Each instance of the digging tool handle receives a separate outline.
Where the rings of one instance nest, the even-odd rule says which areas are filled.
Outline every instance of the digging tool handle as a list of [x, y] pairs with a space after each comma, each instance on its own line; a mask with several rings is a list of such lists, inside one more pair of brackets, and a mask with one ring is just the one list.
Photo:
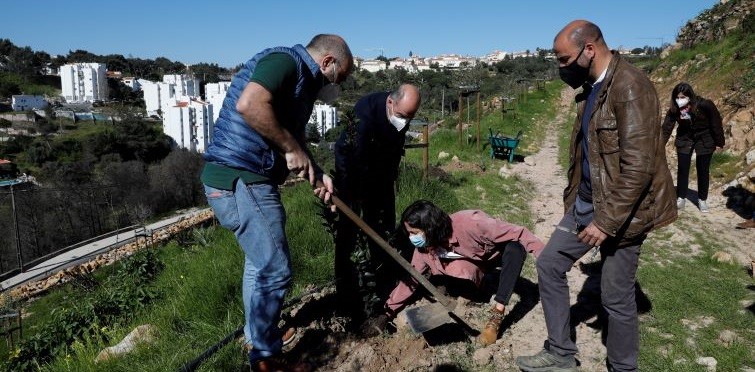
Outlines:
[[[445, 307], [452, 311], [454, 304], [450, 299], [443, 294], [431, 283], [422, 275], [388, 243], [357, 215], [353, 211], [349, 206], [344, 203], [341, 199], [334, 195], [331, 195], [331, 202], [349, 218], [373, 240], [395, 261], [427, 290], [432, 294], [435, 299]], [[321, 181], [317, 180], [317, 187], [324, 187]]]

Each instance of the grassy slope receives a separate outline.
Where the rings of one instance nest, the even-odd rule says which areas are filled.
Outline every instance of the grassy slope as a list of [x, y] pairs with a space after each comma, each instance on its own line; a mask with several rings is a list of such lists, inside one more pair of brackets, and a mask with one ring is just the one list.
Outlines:
[[[680, 82], [689, 82], [697, 94], [715, 101], [724, 118], [733, 111], [753, 104], [752, 96], [755, 89], [755, 61], [752, 57], [755, 53], [755, 34], [738, 30], [729, 34], [721, 41], [698, 44], [688, 49], [675, 50], [662, 60], [655, 62], [651, 75], [656, 84], [662, 109], [665, 110], [670, 104], [670, 97], [673, 87]], [[744, 155], [736, 156], [723, 152], [718, 152], [713, 155], [711, 176], [714, 183], [724, 183], [733, 179], [742, 169], [741, 165]]]
[[[195, 243], [180, 245], [176, 241], [158, 250], [167, 267], [154, 283], [164, 296], [139, 314], [131, 314], [135, 319], [103, 331], [108, 341], [100, 339], [81, 340], [75, 343], [49, 365], [41, 366], [46, 370], [140, 370], [153, 371], [177, 368], [241, 325], [243, 312], [239, 299], [242, 255], [232, 235], [221, 228], [198, 229], [201, 239], [194, 239]], [[526, 203], [531, 188], [516, 178], [500, 179], [496, 170], [505, 162], [489, 159], [486, 147], [481, 155], [473, 145], [458, 152], [463, 159], [485, 159], [486, 171], [465, 171], [423, 181], [417, 163], [420, 151], [408, 152], [407, 165], [403, 165], [396, 213], [418, 198], [431, 199], [448, 211], [466, 208], [479, 208], [513, 222], [532, 226], [531, 216]], [[323, 226], [323, 219], [316, 216], [323, 211], [305, 183], [283, 190], [284, 203], [289, 214], [288, 229], [295, 274], [292, 295], [299, 294], [307, 285], [325, 283], [332, 279], [332, 239]], [[550, 102], [557, 89], [549, 85], [546, 91], [535, 91], [532, 96], [538, 97], [519, 107], [519, 118], [507, 117], [508, 122], [500, 122], [500, 116], [483, 118], [484, 125], [501, 126], [503, 133], [510, 134], [505, 125], [526, 130], [522, 148], [536, 148], [544, 134], [539, 124], [553, 113], [551, 106], [543, 103]], [[145, 323], [156, 325], [159, 335], [156, 343], [124, 358], [97, 365], [92, 362], [99, 350], [122, 338], [136, 326]], [[46, 319], [45, 314], [58, 305], [62, 297], [67, 297], [66, 301], [76, 301], [76, 290], [68, 286], [52, 292], [45, 300], [38, 301], [27, 324], [41, 323]], [[237, 368], [240, 358], [237, 347], [225, 347], [203, 365], [202, 370], [225, 370]], [[443, 148], [444, 144], [433, 136], [433, 148]]]
[[[740, 267], [712, 262], [708, 257], [716, 248], [715, 237], [701, 233], [694, 238], [706, 253], [694, 257], [685, 255], [684, 248], [672, 242], [667, 228], [652, 235], [645, 245], [639, 272], [640, 283], [653, 304], [653, 309], [642, 317], [641, 364], [645, 370], [689, 370], [697, 368], [693, 361], [699, 356], [714, 356], [718, 361], [720, 370], [738, 370], [741, 365], [753, 365], [754, 335], [744, 330], [753, 329], [753, 314], [743, 309], [740, 301], [753, 299], [755, 293], [746, 289], [749, 279]], [[202, 233], [208, 243], [182, 246], [173, 242], [159, 251], [167, 267], [157, 280], [164, 297], [141, 314], [134, 314], [134, 320], [105, 331], [112, 340], [119, 340], [138, 324], [151, 323], [159, 329], [159, 337], [156, 343], [124, 358], [102, 365], [93, 365], [92, 360], [100, 349], [114, 343], [97, 340], [85, 340], [72, 345], [68, 352], [43, 369], [48, 370], [139, 370], [154, 371], [178, 368], [240, 325], [242, 317], [239, 282], [242, 255], [230, 233], [218, 228], [209, 228]], [[437, 151], [444, 149], [474, 164], [485, 162], [486, 171], [470, 170], [423, 182], [416, 165], [421, 157], [420, 150], [408, 150], [407, 155], [409, 166], [402, 166], [397, 212], [418, 198], [430, 198], [449, 211], [465, 208], [481, 208], [494, 215], [531, 227], [531, 216], [525, 205], [532, 187], [517, 179], [502, 179], [495, 174], [504, 161], [488, 159], [485, 152], [479, 154], [472, 145], [459, 150], [455, 132], [443, 134], [442, 129], [431, 141], [430, 164], [443, 165], [449, 160], [437, 161]], [[293, 296], [310, 283], [325, 283], [332, 279], [332, 239], [321, 225], [323, 220], [315, 215], [322, 210], [304, 183], [283, 191], [284, 202], [289, 213], [289, 234], [295, 271]], [[560, 83], [547, 87], [546, 104], [532, 99], [534, 109], [525, 115], [523, 107], [520, 120], [531, 119], [522, 126], [529, 131], [522, 146], [528, 149], [527, 140], [539, 146], [538, 124], [551, 117]], [[237, 369], [241, 359], [238, 348], [230, 346], [222, 349], [203, 365], [202, 370], [222, 370]], [[681, 318], [694, 320], [701, 316], [715, 317], [713, 324], [694, 332], [681, 323]], [[720, 330], [735, 330], [740, 340], [727, 348], [716, 343]], [[506, 125], [486, 116], [492, 125]], [[509, 134], [511, 130], [505, 128], [500, 132]]]
[[[671, 229], [667, 228], [653, 234], [643, 247], [644, 251], [639, 271], [639, 279], [653, 304], [653, 310], [641, 318], [641, 366], [647, 370], [685, 371], [704, 369], [696, 363], [697, 358], [707, 356], [716, 358], [718, 370], [733, 371], [755, 367], [755, 315], [753, 308], [755, 293], [753, 283], [746, 270], [741, 266], [718, 262], [710, 258], [714, 252], [723, 250], [715, 232], [700, 228], [702, 221], [683, 214], [675, 224], [677, 228], [692, 233], [684, 239], [673, 239]], [[650, 76], [659, 83], [657, 87], [662, 107], [667, 107], [672, 87], [681, 81], [690, 82], [698, 94], [726, 104], [718, 107], [724, 116], [734, 108], [723, 97], [735, 102], [738, 96], [730, 96], [733, 88], [751, 93], [755, 85], [754, 63], [751, 57], [755, 51], [755, 34], [738, 32], [729, 35], [720, 42], [700, 44], [686, 50], [674, 51], [657, 65]], [[723, 153], [715, 153], [711, 167], [713, 181], [726, 182], [732, 179], [740, 169], [741, 157]], [[732, 343], [721, 342], [720, 334], [731, 330], [737, 335]], [[692, 247], [700, 248], [698, 253]]]
[[[746, 366], [755, 366], [755, 315], [745, 307], [755, 302], [752, 280], [745, 269], [738, 265], [719, 262], [711, 258], [714, 252], [723, 250], [714, 232], [699, 228], [700, 221], [684, 215], [675, 223], [678, 228], [693, 232], [687, 241], [673, 240], [668, 228], [654, 233], [644, 245], [638, 277], [644, 291], [652, 302], [652, 310], [641, 317], [641, 366], [647, 370], [688, 371], [702, 368], [695, 363], [698, 357], [714, 357], [718, 363], [718, 370], [737, 371]], [[727, 344], [719, 340], [722, 331], [734, 331], [737, 336], [733, 343]], [[693, 253], [692, 246], [699, 247], [700, 253]], [[705, 319], [711, 320], [710, 325], [705, 325]]]

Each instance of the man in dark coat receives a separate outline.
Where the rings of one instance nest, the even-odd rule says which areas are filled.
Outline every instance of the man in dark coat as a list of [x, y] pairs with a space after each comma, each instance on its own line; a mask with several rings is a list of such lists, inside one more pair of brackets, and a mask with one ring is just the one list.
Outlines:
[[[363, 97], [354, 105], [356, 120], [343, 131], [335, 146], [336, 166], [336, 188], [341, 199], [363, 218], [370, 227], [387, 239], [395, 229], [395, 195], [394, 184], [398, 175], [398, 166], [404, 151], [404, 143], [407, 130], [420, 105], [420, 95], [417, 86], [404, 84], [392, 92], [376, 92]], [[387, 291], [393, 286], [382, 278], [370, 276], [381, 273], [365, 273], [366, 267], [356, 268], [351, 257], [358, 240], [356, 225], [341, 213], [337, 227], [335, 267], [337, 291], [342, 301], [343, 310], [357, 322], [370, 315], [383, 304], [375, 298], [376, 292], [363, 290], [368, 286], [358, 284], [368, 277]], [[381, 250], [370, 241], [369, 245], [372, 266], [379, 266], [386, 262]]]

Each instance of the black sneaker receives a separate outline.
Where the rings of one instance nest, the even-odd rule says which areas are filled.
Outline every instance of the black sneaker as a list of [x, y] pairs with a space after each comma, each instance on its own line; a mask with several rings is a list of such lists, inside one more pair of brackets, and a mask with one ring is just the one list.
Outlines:
[[564, 357], [553, 354], [544, 349], [537, 354], [530, 356], [520, 356], [516, 358], [516, 364], [522, 371], [529, 372], [577, 372], [576, 359], [572, 356]]

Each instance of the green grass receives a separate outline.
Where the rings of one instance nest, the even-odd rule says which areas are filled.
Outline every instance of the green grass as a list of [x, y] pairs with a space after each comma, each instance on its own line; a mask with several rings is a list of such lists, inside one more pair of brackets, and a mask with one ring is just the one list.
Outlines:
[[[685, 371], [702, 369], [696, 362], [697, 358], [707, 356], [716, 358], [720, 371], [740, 371], [742, 367], [755, 365], [755, 334], [751, 331], [755, 326], [755, 315], [744, 308], [742, 301], [755, 302], [755, 292], [751, 289], [753, 284], [746, 271], [739, 265], [719, 262], [710, 258], [713, 253], [723, 249], [715, 236], [701, 232], [694, 234], [692, 243], [701, 247], [701, 253], [697, 255], [683, 253], [683, 247], [668, 244], [669, 233], [667, 229], [654, 234], [643, 246], [644, 253], [638, 273], [638, 279], [652, 303], [652, 310], [641, 318], [641, 333], [640, 366], [644, 370]], [[738, 340], [730, 345], [723, 345], [718, 341], [720, 332], [730, 330], [737, 334]], [[701, 221], [683, 217], [677, 223], [684, 229], [694, 229]], [[702, 326], [701, 320], [704, 316], [713, 320], [709, 326]], [[696, 330], [684, 324], [682, 319], [702, 327]], [[646, 256], [656, 257], [647, 261]]]
[[[569, 153], [571, 137], [574, 122], [576, 119], [576, 104], [572, 102], [569, 108], [569, 112], [565, 116], [565, 121], [558, 126], [558, 163], [562, 168], [563, 170], [567, 170], [569, 165]], [[563, 88], [567, 88], [565, 84]]]
[[[710, 92], [729, 90], [733, 87], [741, 86], [746, 90], [750, 91], [755, 88], [755, 75], [752, 71], [755, 64], [750, 57], [755, 51], [755, 34], [738, 31], [726, 36], [722, 41], [699, 44], [687, 49], [679, 49], [672, 52], [659, 63], [655, 64], [655, 68], [652, 73], [655, 77], [666, 78], [673, 76], [677, 68], [688, 66], [683, 80], [692, 83], [697, 93], [704, 96]], [[705, 55], [705, 60], [695, 59], [699, 55]]]
[[[182, 363], [192, 359], [203, 350], [238, 327], [243, 316], [243, 310], [239, 301], [242, 254], [232, 234], [219, 228], [210, 228], [202, 232], [212, 244], [205, 246], [194, 245], [183, 247], [173, 242], [159, 249], [159, 256], [167, 264], [164, 270], [153, 283], [162, 292], [162, 298], [148, 308], [133, 316], [134, 321], [118, 325], [102, 332], [111, 340], [120, 340], [137, 325], [152, 324], [157, 330], [158, 337], [153, 345], [139, 349], [129, 356], [100, 364], [92, 363], [99, 350], [114, 343], [96, 339], [82, 340], [71, 345], [66, 354], [42, 369], [60, 371], [95, 371], [99, 370], [128, 371], [138, 370], [154, 371], [178, 368]], [[216, 365], [218, 370], [229, 369], [232, 365]]]
[[742, 157], [733, 155], [725, 152], [715, 152], [712, 156], [710, 167], [711, 178], [715, 181], [721, 182], [723, 183], [728, 181], [734, 179], [741, 170], [741, 163]]
[[[232, 234], [224, 229], [214, 228], [194, 230], [202, 238], [180, 244], [175, 241], [158, 249], [160, 259], [165, 263], [165, 268], [153, 283], [163, 296], [148, 307], [128, 316], [135, 321], [125, 321], [102, 330], [101, 336], [75, 342], [67, 347], [63, 354], [40, 369], [56, 371], [137, 370], [153, 371], [178, 368], [242, 324], [243, 310], [240, 301], [240, 280], [243, 256]], [[466, 159], [484, 159], [479, 168], [424, 179], [418, 165], [419, 151], [411, 152], [401, 167], [397, 199], [397, 217], [407, 205], [420, 198], [431, 200], [448, 212], [464, 209], [482, 209], [492, 215], [515, 223], [532, 227], [531, 214], [526, 205], [533, 188], [516, 177], [501, 178], [496, 171], [505, 161], [488, 159], [486, 150], [481, 155], [471, 144], [459, 153]], [[322, 215], [328, 214], [305, 182], [282, 190], [282, 199], [288, 214], [287, 233], [291, 249], [294, 275], [290, 296], [296, 296], [310, 285], [332, 281], [333, 241]], [[484, 117], [484, 125], [500, 126], [507, 135], [507, 128], [523, 128], [525, 133], [524, 143], [537, 141], [544, 136], [544, 130], [538, 128], [554, 110], [549, 104], [558, 89], [549, 84], [544, 91], [536, 91], [521, 105], [517, 117], [500, 121], [492, 114]], [[155, 325], [159, 336], [154, 344], [140, 348], [128, 356], [98, 365], [92, 363], [99, 350], [121, 339], [134, 328], [142, 323]], [[49, 320], [49, 311], [62, 303], [82, 298], [78, 288], [70, 285], [53, 291], [27, 308], [33, 313], [25, 320], [28, 334], [33, 334], [35, 325]], [[238, 347], [225, 347], [203, 364], [202, 370], [226, 370], [238, 368], [241, 359]], [[96, 280], [109, 275], [107, 269], [95, 273]], [[82, 131], [98, 131], [100, 127], [85, 125]], [[433, 137], [432, 144], [442, 142]], [[443, 140], [453, 143], [454, 137]]]
[[[240, 283], [242, 255], [232, 234], [220, 227], [196, 230], [206, 245], [174, 242], [158, 249], [160, 259], [167, 265], [153, 285], [160, 290], [162, 296], [147, 309], [131, 315], [134, 320], [102, 330], [102, 337], [75, 342], [49, 365], [43, 365], [42, 370], [64, 371], [129, 370], [155, 371], [178, 368], [235, 329], [242, 323], [243, 310], [240, 303]], [[418, 198], [430, 199], [452, 212], [463, 207], [487, 209], [490, 214], [508, 214], [512, 219], [527, 220], [527, 214], [523, 188], [513, 179], [498, 185], [494, 173], [477, 176], [469, 174], [449, 175], [447, 179], [422, 181], [420, 170], [412, 166], [402, 168], [402, 192], [397, 206], [399, 210]], [[324, 210], [305, 182], [283, 190], [282, 196], [289, 215], [287, 228], [294, 266], [294, 282], [291, 295], [299, 294], [307, 285], [325, 283], [332, 280], [333, 245], [331, 236], [322, 225], [324, 220], [317, 215]], [[102, 364], [92, 363], [99, 350], [122, 338], [135, 327], [142, 324], [152, 324], [157, 328], [159, 336], [153, 345], [139, 349], [131, 355]], [[28, 334], [35, 332], [31, 324], [45, 322], [50, 309], [61, 303], [75, 302], [80, 295], [75, 287], [68, 286], [52, 292], [43, 299], [32, 304], [33, 313], [25, 322]], [[237, 347], [226, 347], [204, 364], [201, 370], [225, 370], [237, 368], [241, 361]], [[484, 188], [491, 197], [484, 205], [471, 205], [462, 198], [474, 198], [478, 186]], [[494, 193], [496, 188], [516, 194]], [[107, 276], [107, 270], [103, 270], [97, 277]], [[446, 187], [449, 183], [457, 186], [453, 188]]]
[[[430, 144], [430, 164], [439, 164], [436, 157], [441, 150], [457, 156], [463, 161], [467, 162], [491, 164], [489, 145], [489, 129], [494, 133], [512, 137], [522, 130], [522, 139], [516, 150], [516, 155], [530, 155], [536, 153], [545, 135], [545, 121], [550, 120], [555, 114], [555, 108], [551, 103], [558, 95], [562, 84], [558, 82], [547, 82], [542, 90], [535, 89], [515, 104], [516, 109], [509, 109], [505, 115], [498, 111], [486, 111], [481, 115], [480, 124], [480, 151], [477, 145], [476, 111], [472, 113], [472, 126], [462, 131], [462, 139], [460, 143], [457, 125], [458, 117], [451, 116], [446, 121], [443, 126], [432, 134]], [[419, 163], [421, 159], [422, 149], [407, 150], [406, 156], [409, 161]], [[503, 160], [498, 159], [494, 162], [502, 164]]]
[[[234, 330], [242, 324], [243, 311], [240, 301], [240, 280], [243, 256], [232, 233], [217, 227], [196, 230], [199, 237], [179, 245], [174, 241], [159, 249], [159, 255], [166, 267], [153, 283], [164, 295], [148, 307], [130, 316], [135, 321], [125, 321], [102, 331], [103, 337], [74, 342], [63, 354], [40, 370], [61, 371], [159, 371], [176, 369]], [[699, 356], [714, 356], [718, 361], [718, 370], [739, 370], [742, 365], [754, 365], [752, 352], [755, 348], [754, 334], [745, 330], [754, 329], [753, 314], [742, 310], [741, 300], [755, 298], [746, 285], [752, 285], [742, 267], [714, 262], [707, 257], [717, 249], [715, 237], [699, 235], [696, 241], [706, 253], [693, 257], [675, 254], [670, 230], [655, 232], [644, 246], [638, 276], [643, 289], [653, 303], [653, 309], [643, 316], [641, 324], [641, 365], [644, 370], [697, 370], [694, 360]], [[423, 179], [419, 164], [420, 150], [407, 150], [407, 162], [401, 165], [396, 207], [397, 215], [410, 203], [421, 198], [431, 200], [447, 211], [477, 208], [514, 223], [532, 227], [532, 215], [526, 205], [535, 187], [515, 177], [501, 178], [496, 171], [506, 161], [489, 159], [470, 145], [458, 151], [459, 156], [475, 166]], [[332, 281], [333, 241], [320, 215], [326, 213], [305, 182], [282, 190], [282, 198], [288, 214], [287, 231], [290, 242], [294, 273], [291, 297], [300, 293], [309, 285]], [[143, 346], [130, 355], [102, 364], [94, 364], [93, 359], [101, 349], [121, 339], [136, 326], [147, 323], [155, 325], [159, 335], [154, 344]], [[544, 103], [530, 99], [533, 105], [526, 117], [543, 118], [532, 122], [528, 129], [533, 138], [543, 138], [545, 130], [536, 128], [553, 115], [557, 90], [564, 86], [559, 83], [548, 86]], [[65, 297], [75, 301], [76, 289], [62, 287], [30, 305], [33, 314], [24, 321], [29, 325], [42, 322], [47, 312]], [[242, 362], [239, 347], [230, 345], [221, 349], [202, 365], [201, 371], [236, 370]], [[431, 149], [458, 148], [455, 132], [441, 129], [431, 140]], [[682, 318], [694, 321], [701, 316], [715, 317], [714, 324], [694, 332], [680, 322]], [[734, 330], [742, 339], [728, 348], [716, 344], [719, 332], [725, 329]], [[528, 260], [522, 274], [532, 281], [535, 277], [532, 260]], [[458, 355], [459, 366], [473, 366], [468, 355]], [[568, 124], [560, 127], [560, 138], [569, 131]], [[107, 269], [94, 274], [99, 278], [107, 276]], [[693, 347], [686, 346], [687, 337], [696, 341]], [[431, 164], [438, 165], [436, 160], [431, 151]]]

